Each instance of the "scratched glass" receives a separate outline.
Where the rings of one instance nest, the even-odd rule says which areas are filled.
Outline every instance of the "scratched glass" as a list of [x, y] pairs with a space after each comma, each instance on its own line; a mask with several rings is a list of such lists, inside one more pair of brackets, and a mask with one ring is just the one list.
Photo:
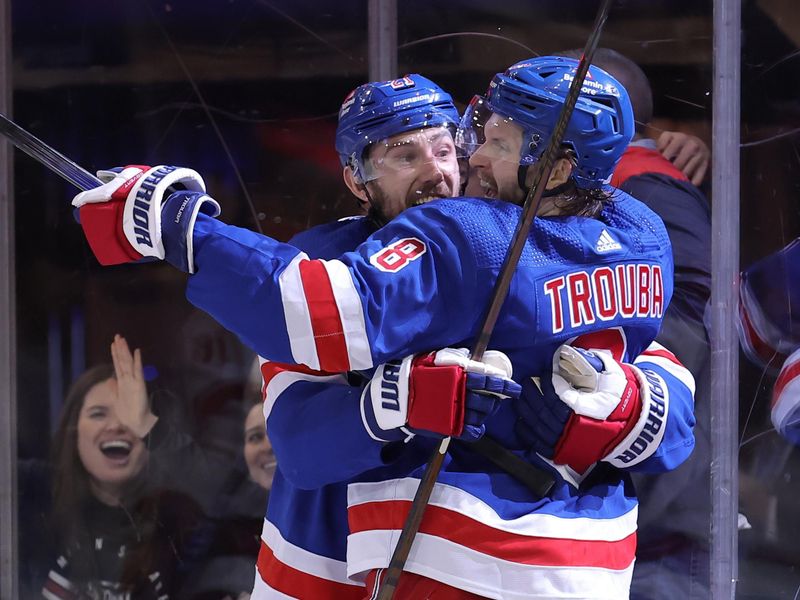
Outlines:
[[[673, 472], [652, 476], [634, 473], [633, 478], [639, 500], [637, 557], [633, 570], [631, 599], [673, 598], [708, 599], [710, 594], [711, 465], [709, 395], [710, 330], [705, 315], [711, 291], [710, 167], [703, 155], [680, 156], [669, 143], [673, 132], [693, 134], [707, 146], [711, 146], [712, 32], [712, 2], [640, 2], [622, 9], [613, 7], [599, 46], [613, 49], [640, 66], [652, 91], [652, 109], [639, 90], [632, 90], [637, 128], [634, 153], [667, 151], [662, 172], [630, 181], [626, 191], [644, 193], [642, 200], [666, 220], [675, 259], [675, 288], [658, 341], [675, 353], [696, 379], [697, 448], [688, 463]], [[485, 130], [490, 118], [480, 100], [494, 74], [524, 59], [583, 48], [598, 4], [573, 2], [525, 3], [492, 7], [471, 2], [461, 4], [459, 13], [443, 27], [443, 4], [412, 0], [399, 6], [398, 49], [399, 71], [424, 72], [448, 90], [461, 110], [467, 110], [468, 126], [458, 131], [455, 142], [470, 154], [481, 152], [487, 161], [514, 166], [505, 172], [517, 172], [519, 141], [511, 148]], [[466, 184], [467, 195], [483, 195], [493, 188], [481, 173], [469, 172]], [[697, 186], [685, 181], [696, 176]], [[561, 300], [553, 289], [552, 300]]]
[[[3, 561], [0, 595], [23, 597], [62, 597], [71, 584], [87, 597], [123, 598], [129, 580], [159, 572], [160, 589], [170, 598], [235, 597], [250, 589], [274, 456], [250, 411], [261, 390], [255, 354], [233, 335], [185, 300], [186, 276], [161, 263], [99, 267], [68, 204], [77, 190], [25, 155], [16, 152], [12, 177], [0, 165], [0, 184], [8, 186], [13, 208], [4, 270], [12, 275], [14, 340], [14, 394], [17, 474], [4, 469], [1, 480], [17, 502], [15, 562]], [[584, 1], [512, 2], [404, 0], [396, 3], [396, 52], [370, 43], [368, 7], [391, 7], [393, 3], [277, 0], [72, 3], [1, 0], [11, 19], [1, 34], [13, 65], [0, 84], [13, 101], [13, 120], [89, 171], [130, 164], [179, 165], [196, 169], [221, 207], [223, 221], [285, 240], [310, 227], [360, 213], [361, 207], [342, 181], [342, 166], [333, 147], [338, 110], [344, 97], [390, 57], [397, 66], [386, 78], [418, 72], [442, 85], [463, 112], [474, 96], [484, 94], [492, 75], [522, 59], [583, 47], [597, 6]], [[800, 506], [797, 501], [800, 470], [795, 418], [794, 354], [800, 344], [793, 240], [800, 236], [798, 124], [800, 37], [793, 3], [762, 1], [742, 4], [741, 230], [737, 238], [743, 275], [738, 387], [739, 491], [739, 554], [737, 598], [796, 598], [800, 589]], [[636, 152], [663, 154], [662, 170], [638, 180], [640, 199], [664, 217], [674, 246], [675, 290], [658, 341], [675, 353], [695, 377], [696, 448], [688, 463], [670, 474], [632, 476], [639, 500], [637, 558], [632, 573], [632, 598], [710, 598], [712, 432], [710, 353], [713, 273], [711, 252], [713, 35], [713, 1], [658, 0], [615, 5], [600, 43], [639, 64], [652, 90], [652, 111], [637, 112]], [[147, 474], [147, 494], [127, 496], [122, 513], [93, 495], [54, 511], [52, 473], [64, 467], [56, 435], [71, 383], [92, 367], [112, 362], [110, 347], [118, 333], [141, 352], [145, 387], [161, 423], [169, 425], [175, 453], [150, 451], [126, 433], [100, 434], [83, 468], [102, 482], [105, 467]], [[383, 148], [366, 177], [440, 164], [441, 143], [410, 136]], [[467, 195], [485, 195], [488, 183], [472, 175], [465, 159], [485, 141], [479, 128], [453, 144]], [[93, 581], [99, 556], [74, 551], [75, 540], [111, 549], [113, 578]], [[85, 414], [84, 432], [114, 412], [97, 406]], [[0, 521], [0, 558], [7, 557], [13, 541], [8, 524]], [[129, 544], [140, 533], [151, 544]], [[254, 476], [247, 456], [258, 456]]]

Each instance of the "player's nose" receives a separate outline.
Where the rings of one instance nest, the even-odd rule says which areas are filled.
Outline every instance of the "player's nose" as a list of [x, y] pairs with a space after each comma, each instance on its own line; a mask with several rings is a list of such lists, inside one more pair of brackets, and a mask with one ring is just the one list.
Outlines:
[[469, 158], [469, 164], [472, 169], [483, 169], [487, 167], [489, 163], [484, 148], [485, 145], [480, 145], [475, 151]]
[[421, 165], [422, 173], [422, 178], [425, 184], [436, 185], [444, 181], [444, 175], [440, 164], [432, 156]]

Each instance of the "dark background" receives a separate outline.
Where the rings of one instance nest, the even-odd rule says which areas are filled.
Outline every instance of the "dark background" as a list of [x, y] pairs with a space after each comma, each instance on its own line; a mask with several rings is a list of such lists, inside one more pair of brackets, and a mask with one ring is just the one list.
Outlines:
[[[309, 226], [354, 213], [357, 206], [344, 188], [333, 146], [337, 110], [346, 93], [367, 78], [367, 1], [330, 0], [140, 0], [127, 2], [20, 0], [12, 1], [14, 117], [17, 122], [89, 170], [125, 164], [180, 164], [198, 169], [223, 207], [224, 220], [285, 240]], [[226, 438], [233, 426], [214, 428], [227, 403], [240, 401], [253, 354], [183, 299], [184, 276], [160, 264], [100, 268], [90, 253], [68, 204], [76, 190], [20, 153], [15, 162], [16, 257], [18, 325], [19, 457], [45, 457], [46, 439], [69, 381], [87, 366], [108, 360], [108, 347], [115, 332], [125, 335], [157, 373], [150, 386], [170, 393], [159, 409], [175, 417], [204, 444], [234, 453]], [[800, 127], [800, 12], [790, 0], [763, 0], [743, 3], [741, 256], [743, 266], [784, 246], [799, 233], [800, 134], [786, 134]], [[398, 0], [399, 73], [420, 72], [439, 82], [462, 105], [485, 88], [493, 73], [529, 56], [585, 44], [597, 3], [584, 1], [448, 1]], [[601, 43], [638, 61], [652, 81], [655, 103], [654, 135], [661, 128], [693, 132], [711, 145], [712, 35], [711, 2], [638, 0], [620, 3], [613, 11]], [[768, 395], [773, 379], [743, 361], [741, 387], [742, 439], [768, 431]], [[742, 467], [748, 470], [762, 454], [782, 456], [785, 464], [767, 484], [790, 496], [795, 453], [767, 433], [744, 445]], [[777, 556], [788, 557], [793, 543], [771, 545]]]

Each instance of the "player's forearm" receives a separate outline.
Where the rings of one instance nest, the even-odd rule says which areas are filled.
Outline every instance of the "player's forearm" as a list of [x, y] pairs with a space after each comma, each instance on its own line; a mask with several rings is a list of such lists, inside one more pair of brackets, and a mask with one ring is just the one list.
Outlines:
[[651, 420], [664, 429], [663, 438], [655, 452], [647, 459], [631, 467], [631, 471], [651, 473], [665, 472], [676, 468], [688, 458], [694, 447], [694, 438], [693, 429], [695, 424], [694, 409], [694, 379], [689, 371], [682, 365], [667, 350], [652, 354], [647, 351], [634, 362], [644, 373], [654, 375], [653, 379], [658, 381], [662, 400], [669, 408], [660, 422], [657, 415]]
[[228, 225], [206, 215], [199, 215], [194, 232], [194, 256], [198, 271], [188, 279], [186, 294], [190, 302], [212, 316], [222, 325], [240, 337], [244, 343], [260, 355], [276, 361], [295, 362], [292, 355], [278, 279], [283, 271], [300, 252], [296, 248], [248, 230]]
[[[387, 257], [391, 269], [380, 268], [375, 255], [394, 257], [391, 239], [403, 234], [386, 227], [386, 238], [371, 239], [354, 251], [334, 260], [310, 260], [295, 248], [247, 230], [226, 225], [201, 213], [194, 228], [193, 249], [196, 272], [189, 280], [187, 298], [241, 338], [249, 346], [266, 359], [306, 365], [313, 369], [331, 372], [368, 369], [387, 360], [448, 345], [470, 336], [482, 305], [482, 297], [475, 297], [477, 267], [464, 263], [464, 252], [456, 252], [435, 239], [420, 256], [401, 268]], [[441, 293], [458, 285], [459, 294]]]
[[385, 465], [382, 455], [384, 444], [371, 439], [361, 424], [360, 401], [361, 387], [299, 381], [287, 388], [272, 406], [267, 422], [268, 434], [283, 474], [292, 484], [302, 489], [313, 489], [334, 483], [347, 481], [369, 470]]

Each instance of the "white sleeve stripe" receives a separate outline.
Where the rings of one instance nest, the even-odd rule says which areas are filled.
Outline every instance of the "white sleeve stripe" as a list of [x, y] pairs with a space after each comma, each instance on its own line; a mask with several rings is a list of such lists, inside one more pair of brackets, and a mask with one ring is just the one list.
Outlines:
[[320, 383], [337, 384], [346, 385], [347, 381], [344, 375], [339, 374], [320, 376], [322, 375], [313, 375], [290, 370], [286, 370], [279, 373], [272, 377], [266, 386], [263, 409], [265, 420], [269, 417], [272, 409], [279, 396], [295, 383], [302, 381]]
[[695, 393], [695, 380], [691, 373], [683, 365], [661, 356], [649, 355], [639, 357], [633, 362], [637, 367], [642, 368], [648, 363], [658, 366], [677, 379], [690, 390], [693, 397]]
[[[291, 262], [280, 275], [279, 284], [286, 322], [286, 328], [290, 343], [293, 358], [299, 364], [304, 364], [313, 369], [320, 369], [311, 318], [304, 291], [299, 266], [302, 261], [308, 260], [308, 256], [301, 251]], [[268, 314], [263, 318], [271, 318]]]
[[346, 345], [350, 366], [352, 370], [370, 369], [373, 365], [369, 341], [366, 331], [365, 317], [360, 296], [356, 290], [350, 271], [345, 264], [338, 260], [322, 261], [327, 272], [338, 310]]

